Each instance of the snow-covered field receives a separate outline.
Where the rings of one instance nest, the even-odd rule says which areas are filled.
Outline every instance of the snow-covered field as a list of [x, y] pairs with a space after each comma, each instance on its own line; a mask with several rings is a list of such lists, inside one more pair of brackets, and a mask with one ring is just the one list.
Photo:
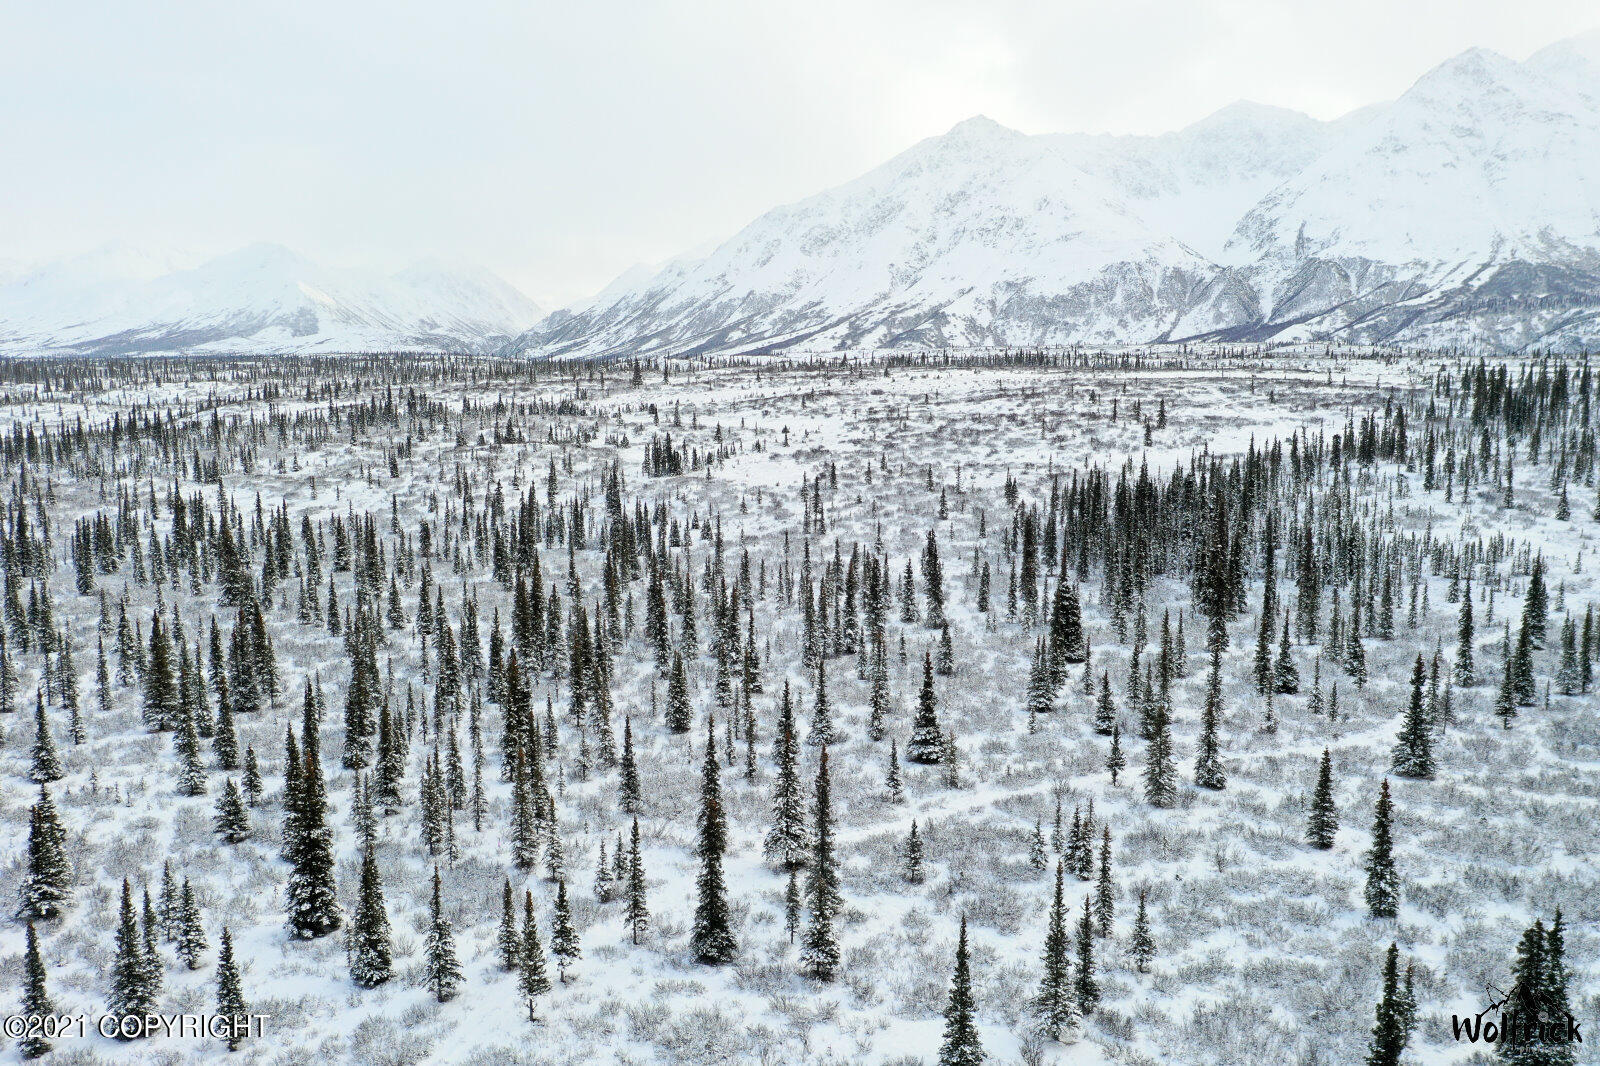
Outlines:
[[[1562, 620], [1581, 635], [1595, 589], [1595, 388], [1584, 365], [1519, 359], [1504, 363], [1517, 404], [1463, 398], [1477, 358], [1307, 351], [1273, 358], [1138, 352], [954, 367], [938, 357], [591, 366], [443, 360], [17, 362], [0, 368], [8, 585], [26, 607], [4, 634], [19, 680], [0, 726], [0, 883], [28, 883], [29, 810], [36, 802], [36, 691], [65, 774], [48, 786], [65, 832], [71, 895], [60, 916], [35, 922], [53, 1008], [94, 1021], [111, 1009], [121, 883], [160, 899], [164, 863], [192, 886], [207, 944], [191, 970], [159, 936], [161, 1014], [215, 1012], [222, 927], [230, 929], [245, 1003], [266, 1022], [231, 1058], [264, 1063], [933, 1063], [939, 1057], [960, 921], [966, 918], [978, 1034], [990, 1062], [1273, 1064], [1356, 1063], [1366, 1055], [1388, 945], [1414, 965], [1416, 1023], [1405, 1062], [1459, 1064], [1485, 1052], [1452, 1037], [1450, 1018], [1484, 1010], [1486, 981], [1506, 989], [1522, 930], [1562, 910], [1574, 1015], [1600, 1022], [1599, 726], [1593, 690], [1562, 694]], [[136, 666], [121, 680], [118, 624], [182, 633], [219, 713], [209, 640], [231, 647], [241, 611], [225, 602], [217, 521], [236, 507], [243, 557], [271, 639], [279, 693], [235, 718], [239, 752], [253, 748], [265, 787], [245, 842], [224, 844], [212, 824], [231, 772], [202, 735], [203, 795], [182, 795], [181, 729], [151, 731]], [[561, 597], [549, 666], [526, 673], [544, 764], [580, 956], [530, 1010], [497, 942], [504, 885], [531, 899], [547, 955], [556, 896], [547, 830], [532, 868], [518, 869], [505, 717], [485, 667], [497, 623], [510, 650], [516, 575], [513, 526], [536, 545], [543, 587]], [[346, 766], [350, 645], [326, 623], [330, 579], [340, 613], [357, 610], [363, 518], [377, 549], [380, 699], [408, 735], [396, 811], [377, 810], [373, 850], [392, 934], [393, 978], [368, 989], [353, 982], [347, 952], [363, 867], [355, 770]], [[790, 685], [806, 823], [823, 746], [809, 743], [817, 692], [802, 601], [815, 601], [834, 737], [827, 749], [839, 897], [836, 978], [806, 976], [801, 947], [814, 920], [802, 868], [798, 933], [786, 930], [787, 873], [770, 863], [780, 694]], [[316, 939], [290, 935], [284, 857], [285, 730], [302, 734], [306, 681], [323, 690], [320, 747], [343, 927]], [[1059, 1042], [1037, 1037], [1035, 1014], [1061, 829], [1093, 813], [1090, 877], [1064, 876], [1069, 934], [1100, 891], [1102, 831], [1109, 833], [1110, 935], [1091, 938], [1099, 1005]], [[1388, 577], [1393, 636], [1373, 635], [1363, 600], [1364, 687], [1336, 649], [1290, 625], [1299, 693], [1261, 696], [1253, 679], [1262, 599], [1270, 576], [1280, 618], [1298, 618], [1302, 543], [1317, 561], [1319, 635]], [[1241, 582], [1221, 660], [1220, 791], [1194, 783], [1209, 663], [1192, 566], [1209, 563], [1206, 499], [1228, 498]], [[708, 714], [714, 716], [727, 835], [722, 863], [735, 957], [706, 966], [693, 953]], [[1134, 678], [1158, 664], [1164, 617], [1186, 650], [1169, 688], [1176, 796], [1150, 803]], [[924, 549], [932, 533], [942, 566], [951, 671], [933, 676], [938, 722], [958, 750], [956, 769], [908, 761], [926, 654], [939, 661], [942, 632], [930, 627]], [[627, 721], [640, 782], [639, 835], [649, 927], [635, 940], [624, 898], [596, 899], [596, 866], [631, 834], [618, 762]], [[1067, 666], [1049, 713], [1030, 714], [1030, 670], [1060, 581], [1079, 590], [1091, 661]], [[1549, 599], [1546, 641], [1532, 658], [1537, 694], [1504, 728], [1494, 706], [1536, 558]], [[92, 1033], [56, 1039], [53, 1061], [183, 1063], [226, 1059], [222, 1040], [170, 1034], [121, 1043]], [[1429, 701], [1433, 778], [1396, 777], [1391, 764], [1416, 658], [1438, 655], [1443, 677]], [[609, 645], [609, 709], [571, 717], [572, 590]], [[1373, 918], [1363, 897], [1375, 802], [1385, 777], [1393, 793], [1398, 916]], [[459, 647], [476, 621], [459, 702], [436, 719], [440, 636], [419, 631], [419, 592], [425, 568]], [[668, 730], [669, 678], [645, 632], [653, 558], [665, 580], [669, 639], [684, 656], [692, 727]], [[869, 556], [886, 564], [884, 739], [870, 737], [871, 630], [857, 585]], [[456, 747], [464, 777], [448, 843], [427, 847], [426, 763]], [[440, 1003], [426, 975], [433, 869], [463, 975], [457, 996]], [[1331, 850], [1307, 846], [1308, 804], [1326, 748], [1340, 828]], [[0, 923], [4, 1013], [21, 1012], [26, 926]], [[73, 526], [99, 515], [116, 543], [81, 592]], [[1455, 687], [1460, 578], [1470, 577], [1476, 684]], [[1040, 611], [1007, 610], [1028, 515]], [[717, 607], [733, 596], [732, 705], [718, 705]], [[1104, 674], [1126, 764], [1114, 785], [1094, 715]], [[1114, 515], [1080, 544], [1067, 496], [1087, 488]], [[649, 477], [646, 446], [666, 438], [688, 450], [683, 474]], [[1178, 507], [1181, 484], [1195, 489], [1193, 519], [1140, 527], [1143, 504]], [[208, 529], [175, 537], [173, 501], [200, 498]], [[1142, 894], [1155, 951], [1145, 973], [1136, 964], [1132, 936]], [[20, 516], [50, 551], [48, 567], [11, 546]], [[60, 647], [70, 647], [81, 742], [58, 673]], [[904, 855], [913, 820], [924, 849], [924, 878], [907, 881]], [[605, 580], [623, 522], [636, 572]], [[1144, 552], [1127, 588], [1110, 546]], [[740, 667], [748, 639], [761, 691], [745, 693]], [[902, 580], [909, 566], [918, 621], [902, 621]], [[339, 569], [335, 544], [349, 531], [357, 566]], [[109, 681], [102, 709], [96, 649], [103, 640]], [[1269, 515], [1277, 545], [1273, 574], [1263, 568]], [[888, 788], [892, 741], [904, 797]]]

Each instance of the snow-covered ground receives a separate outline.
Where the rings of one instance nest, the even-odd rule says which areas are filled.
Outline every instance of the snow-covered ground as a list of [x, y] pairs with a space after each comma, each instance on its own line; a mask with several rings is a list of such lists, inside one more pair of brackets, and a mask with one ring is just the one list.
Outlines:
[[[1487, 479], [1448, 501], [1416, 472], [1432, 379], [1473, 365], [1448, 358], [1308, 350], [1273, 358], [1164, 354], [1075, 360], [1068, 366], [894, 365], [869, 356], [849, 361], [629, 367], [331, 360], [314, 367], [198, 363], [120, 369], [102, 388], [12, 378], [0, 383], [0, 436], [173, 413], [167, 449], [149, 439], [56, 462], [10, 460], [31, 520], [47, 517], [57, 566], [48, 581], [57, 625], [71, 637], [87, 739], [67, 736], [67, 712], [48, 711], [67, 776], [50, 787], [68, 833], [74, 900], [61, 920], [39, 923], [48, 984], [59, 1011], [104, 1012], [121, 880], [159, 890], [163, 862], [194, 885], [210, 946], [203, 965], [186, 971], [167, 944], [161, 1001], [165, 1013], [214, 1009], [216, 942], [230, 926], [251, 1008], [268, 1014], [268, 1037], [240, 1047], [241, 1063], [932, 1063], [938, 1055], [958, 924], [966, 916], [981, 1037], [991, 1062], [1032, 1061], [1029, 1000], [1037, 991], [1052, 879], [1028, 863], [1033, 829], [1078, 808], [1110, 830], [1116, 906], [1113, 935], [1094, 942], [1102, 994], [1074, 1041], [1044, 1044], [1042, 1061], [1217, 1064], [1355, 1063], [1365, 1055], [1384, 951], [1396, 941], [1414, 963], [1419, 1020], [1407, 1062], [1462, 1063], [1472, 1050], [1451, 1038], [1449, 1018], [1485, 1007], [1483, 983], [1507, 981], [1516, 938], [1559, 905], [1580, 1022], [1600, 1008], [1600, 726], [1593, 694], [1540, 698], [1506, 731], [1492, 714], [1502, 626], [1516, 624], [1529, 551], [1543, 555], [1553, 633], [1597, 598], [1593, 475], [1570, 482], [1572, 519], [1557, 520], [1552, 469], [1518, 450], [1513, 508]], [[555, 885], [510, 863], [510, 785], [500, 778], [501, 709], [484, 703], [484, 787], [489, 795], [481, 832], [455, 812], [456, 861], [428, 855], [415, 809], [379, 819], [377, 854], [393, 929], [396, 979], [372, 990], [351, 982], [342, 935], [296, 941], [285, 932], [286, 863], [279, 856], [284, 729], [298, 722], [307, 677], [327, 694], [321, 748], [345, 915], [354, 914], [361, 853], [352, 821], [352, 772], [341, 767], [345, 689], [351, 676], [343, 638], [298, 620], [292, 577], [266, 610], [284, 694], [239, 719], [267, 783], [253, 838], [226, 846], [211, 831], [224, 778], [205, 742], [208, 794], [177, 795], [172, 737], [145, 731], [138, 688], [113, 683], [111, 710], [96, 702], [99, 588], [148, 630], [159, 592], [131, 571], [99, 576], [95, 595], [80, 595], [69, 551], [73, 522], [126, 507], [143, 543], [170, 534], [169, 492], [301, 520], [370, 515], [414, 620], [418, 567], [398, 566], [424, 522], [460, 554], [429, 560], [456, 633], [465, 597], [476, 597], [484, 647], [494, 616], [512, 618], [508, 590], [482, 564], [473, 524], [498, 490], [504, 522], [528, 491], [577, 507], [591, 535], [574, 555], [585, 601], [596, 610], [607, 470], [623, 476], [625, 510], [662, 508], [688, 540], [668, 555], [700, 583], [719, 526], [730, 585], [745, 552], [766, 588], [752, 601], [763, 691], [750, 701], [756, 718], [756, 769], [747, 779], [742, 737], [721, 773], [736, 962], [694, 963], [689, 948], [705, 718], [714, 698], [709, 617], [700, 617], [700, 654], [690, 657], [694, 729], [670, 735], [661, 722], [667, 684], [636, 627], [611, 660], [616, 736], [628, 716], [643, 781], [640, 819], [651, 926], [636, 946], [619, 902], [598, 903], [590, 889], [627, 820], [614, 769], [582, 769], [566, 681], [541, 674], [532, 705], [556, 708], [560, 751], [548, 770], [583, 957], [541, 1002], [533, 1025], [495, 946], [503, 879], [533, 892], [547, 950]], [[1321, 437], [1404, 405], [1413, 433], [1410, 467], [1382, 461], [1350, 475], [1358, 523], [1398, 545], [1499, 542], [1494, 568], [1479, 565], [1474, 604], [1480, 685], [1454, 692], [1455, 722], [1439, 727], [1434, 781], [1393, 780], [1401, 911], [1395, 920], [1367, 917], [1361, 866], [1412, 663], [1455, 651], [1450, 576], [1422, 564], [1411, 626], [1403, 600], [1395, 638], [1366, 641], [1370, 681], [1362, 692], [1325, 657], [1323, 689], [1338, 681], [1340, 717], [1307, 709], [1313, 665], [1326, 649], [1296, 641], [1302, 693], [1274, 700], [1275, 732], [1250, 676], [1263, 583], [1257, 559], [1223, 660], [1225, 791], [1198, 790], [1191, 781], [1205, 690], [1204, 624], [1184, 574], [1154, 577], [1144, 598], [1152, 645], [1162, 619], [1184, 620], [1187, 672], [1173, 684], [1178, 802], [1153, 808], [1141, 787], [1144, 747], [1125, 699], [1131, 646], [1113, 633], [1097, 566], [1076, 577], [1096, 676], [1104, 671], [1116, 700], [1127, 766], [1113, 786], [1091, 703], [1073, 666], [1053, 713], [1030, 732], [1026, 682], [1040, 628], [1006, 618], [1010, 478], [1021, 503], [1044, 510], [1057, 486], [1097, 470], [1160, 482], [1205, 459]], [[815, 674], [802, 668], [800, 614], [777, 591], [779, 568], [799, 569], [804, 540], [818, 574], [857, 545], [887, 557], [895, 588], [933, 530], [941, 550], [955, 671], [936, 679], [940, 720], [960, 747], [959, 783], [904, 761], [925, 650], [937, 654], [937, 632], [901, 622], [896, 596], [888, 623], [892, 712], [906, 801], [890, 802], [888, 742], [866, 736], [868, 689], [852, 655], [827, 660], [837, 740], [829, 749], [842, 897], [840, 978], [809, 980], [785, 931], [785, 876], [762, 859], [771, 819], [776, 693], [789, 681], [803, 735], [810, 720]], [[19, 713], [0, 717], [0, 884], [19, 885], [25, 873], [32, 711], [43, 660], [20, 652]], [[227, 1056], [216, 1040], [57, 1040], [56, 1062], [212, 1062]], [[460, 996], [447, 1004], [423, 986], [423, 947], [436, 862], [465, 975]], [[410, 627], [390, 632], [378, 658], [397, 713], [412, 695], [430, 707], [422, 643]], [[215, 619], [227, 639], [236, 613], [187, 573], [159, 591], [194, 641]], [[1331, 750], [1341, 830], [1332, 850], [1304, 845], [1306, 806], [1323, 748]], [[643, 473], [644, 446], [656, 434], [727, 456], [681, 477]], [[0, 923], [6, 1013], [18, 1008], [23, 926]], [[1138, 973], [1128, 950], [1138, 893], [1148, 904], [1156, 957]], [[927, 880], [901, 877], [901, 851], [914, 818], [926, 847]], [[820, 479], [825, 530], [804, 539], [802, 482]], [[544, 581], [567, 595], [568, 547], [541, 548]], [[172, 460], [222, 461], [221, 485], [175, 477]], [[430, 747], [414, 734], [402, 794], [413, 804]], [[352, 425], [357, 405], [394, 403], [395, 419]], [[1070, 925], [1095, 892], [1068, 875]], [[987, 562], [992, 610], [977, 610], [977, 567]], [[818, 749], [802, 744], [801, 779], [809, 797]], [[340, 603], [355, 604], [351, 573], [334, 573]], [[625, 591], [641, 624], [645, 583]], [[341, 423], [318, 439], [317, 423], [338, 411]]]

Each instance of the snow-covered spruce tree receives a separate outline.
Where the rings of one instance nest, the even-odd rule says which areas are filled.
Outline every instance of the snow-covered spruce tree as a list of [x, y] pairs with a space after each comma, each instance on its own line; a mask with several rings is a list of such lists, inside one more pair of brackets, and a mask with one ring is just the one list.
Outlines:
[[319, 730], [314, 705], [307, 704], [304, 715], [302, 764], [288, 814], [287, 857], [292, 867], [287, 888], [288, 924], [292, 934], [303, 939], [319, 937], [338, 930], [343, 920], [338, 900], [331, 831], [326, 818], [328, 808], [320, 758]]
[[247, 809], [238, 787], [232, 778], [228, 778], [218, 802], [214, 819], [215, 832], [227, 843], [239, 843], [249, 838], [252, 833]]
[[815, 785], [813, 851], [807, 886], [807, 900], [810, 911], [810, 922], [804, 937], [801, 958], [802, 972], [820, 981], [831, 981], [837, 973], [840, 960], [840, 950], [834, 926], [835, 917], [842, 904], [833, 850], [833, 833], [830, 786], [828, 771], [828, 750], [825, 745], [820, 754], [818, 771]]
[[1218, 733], [1219, 721], [1222, 709], [1221, 657], [1219, 652], [1214, 652], [1211, 657], [1211, 665], [1202, 717], [1202, 727], [1195, 767], [1195, 784], [1199, 787], [1218, 790], [1226, 787], [1226, 774], [1220, 760]]
[[59, 780], [66, 775], [55, 746], [45, 711], [42, 688], [36, 696], [35, 729], [35, 738], [30, 760], [30, 780], [42, 784]]
[[1070, 965], [1070, 945], [1063, 891], [1063, 866], [1059, 860], [1056, 867], [1054, 892], [1043, 949], [1040, 989], [1033, 1003], [1034, 1012], [1044, 1033], [1052, 1039], [1058, 1040], [1078, 1026], [1077, 994], [1071, 982]]
[[1146, 748], [1146, 759], [1144, 771], [1145, 795], [1147, 802], [1157, 807], [1171, 807], [1177, 800], [1176, 770], [1173, 762], [1169, 714], [1163, 705], [1157, 704], [1152, 720], [1152, 733]]
[[767, 860], [780, 869], [794, 869], [805, 865], [810, 847], [809, 832], [805, 824], [804, 806], [798, 772], [793, 713], [789, 684], [786, 680], [780, 705], [780, 718], [774, 744], [774, 761], [777, 767], [772, 804], [773, 822], [765, 841], [764, 850]]
[[1110, 748], [1107, 759], [1106, 768], [1109, 774], [1111, 783], [1114, 787], [1118, 784], [1118, 776], [1125, 766], [1126, 762], [1120, 743], [1120, 726], [1114, 726], [1112, 731]]
[[30, 1026], [18, 1043], [18, 1052], [24, 1060], [38, 1059], [51, 1051], [53, 1046], [47, 1038], [43, 1025], [46, 1019], [55, 1013], [55, 1008], [48, 994], [46, 983], [46, 969], [40, 953], [37, 933], [33, 921], [29, 920], [26, 927], [26, 942], [23, 971], [23, 989], [20, 1015], [40, 1027], [36, 1029]]
[[1142, 888], [1139, 893], [1139, 902], [1133, 931], [1130, 939], [1129, 950], [1134, 960], [1137, 973], [1147, 973], [1155, 953], [1155, 942], [1151, 932], [1147, 909], [1146, 893]]
[[674, 733], [685, 733], [689, 731], [692, 720], [692, 710], [690, 706], [687, 676], [682, 654], [678, 652], [674, 652], [667, 693], [667, 706], [665, 714], [665, 720], [668, 730]]
[[965, 917], [962, 917], [949, 999], [944, 1014], [945, 1022], [943, 1039], [938, 1060], [938, 1066], [979, 1066], [985, 1057], [977, 1030], [975, 1018], [977, 1008], [972, 986]]
[[1074, 986], [1078, 1009], [1081, 1015], [1088, 1016], [1097, 1008], [1101, 994], [1098, 982], [1095, 977], [1094, 941], [1094, 929], [1091, 916], [1091, 909], [1085, 902], [1076, 931], [1076, 968], [1074, 976]]
[[525, 891], [522, 937], [518, 954], [518, 987], [527, 999], [530, 1021], [534, 1018], [534, 1005], [536, 998], [549, 992], [552, 987], [548, 979], [545, 958], [538, 932], [538, 923], [535, 915], [531, 891]]
[[927, 609], [923, 623], [928, 629], [937, 630], [942, 628], [946, 622], [944, 606], [945, 602], [942, 567], [934, 531], [930, 529], [927, 534], [922, 559], [922, 570], [927, 602]]
[[386, 911], [381, 878], [373, 849], [369, 847], [363, 852], [357, 909], [349, 930], [350, 950], [349, 954], [351, 979], [359, 986], [366, 988], [375, 987], [388, 981], [393, 973], [390, 923]]
[[931, 655], [925, 652], [924, 659], [923, 678], [907, 756], [910, 761], [921, 764], [936, 765], [944, 758], [945, 741], [938, 721]]
[[691, 938], [691, 951], [698, 962], [717, 966], [732, 960], [737, 951], [737, 943], [733, 934], [722, 869], [722, 860], [726, 845], [726, 824], [722, 808], [716, 756], [714, 721], [708, 717], [707, 744], [702, 778], [701, 807], [698, 820], [699, 842], [697, 851], [701, 866], [697, 882], [698, 897]]
[[1331, 849], [1338, 829], [1338, 814], [1333, 790], [1331, 756], [1329, 750], [1325, 748], [1320, 762], [1317, 781], [1310, 801], [1307, 831], [1307, 842], [1314, 848], [1321, 850]]
[[47, 786], [41, 784], [39, 799], [30, 809], [26, 875], [19, 889], [20, 903], [17, 916], [26, 921], [55, 919], [60, 916], [71, 897], [72, 868], [65, 851], [65, 832]]
[[189, 970], [199, 969], [204, 953], [209, 945], [204, 933], [202, 918], [188, 878], [185, 876], [181, 890], [176, 933], [176, 951]]
[[238, 965], [234, 958], [234, 937], [225, 924], [222, 928], [222, 943], [216, 954], [216, 1012], [228, 1020], [226, 1041], [229, 1052], [236, 1052], [245, 1037], [245, 1023], [234, 1024], [235, 1017], [241, 1019], [250, 1008], [245, 1003], [245, 989], [238, 973]]
[[1466, 579], [1458, 623], [1458, 639], [1455, 663], [1455, 683], [1458, 687], [1467, 688], [1475, 686], [1477, 682], [1474, 653], [1474, 623], [1470, 574]]
[[646, 896], [647, 888], [641, 848], [638, 820], [635, 816], [632, 820], [630, 843], [627, 862], [626, 900], [625, 921], [634, 944], [638, 945], [649, 926], [649, 913]]
[[1392, 755], [1392, 772], [1403, 777], [1430, 779], [1434, 774], [1434, 763], [1432, 751], [1432, 730], [1425, 711], [1424, 695], [1426, 680], [1426, 672], [1421, 654], [1416, 656], [1411, 682], [1410, 698]]
[[1093, 909], [1097, 935], [1103, 938], [1111, 937], [1115, 905], [1114, 901], [1115, 891], [1111, 873], [1111, 839], [1109, 826], [1103, 826], [1095, 893], [1093, 899]]
[[1398, 978], [1398, 953], [1396, 944], [1390, 943], [1383, 970], [1381, 998], [1376, 1008], [1376, 1021], [1365, 1062], [1367, 1066], [1398, 1066], [1407, 1043], [1407, 1036], [1402, 999]]
[[573, 925], [565, 880], [557, 883], [557, 894], [552, 917], [551, 951], [556, 956], [559, 980], [566, 984], [568, 970], [581, 956], [579, 938]]
[[1393, 810], [1388, 781], [1386, 777], [1382, 782], [1375, 810], [1371, 845], [1366, 854], [1364, 865], [1366, 876], [1365, 899], [1371, 916], [1378, 918], [1394, 918], [1397, 913], [1400, 895], [1400, 888], [1393, 856]]
[[128, 879], [124, 878], [111, 974], [111, 983], [107, 1009], [109, 1014], [119, 1019], [116, 1036], [120, 1039], [132, 1039], [142, 1035], [142, 1027], [130, 1025], [125, 1033], [120, 1023], [123, 1018], [141, 1019], [156, 1012], [156, 991], [151, 975], [144, 938], [141, 933]]
[[[437, 1002], [444, 1003], [456, 997], [463, 979], [463, 973], [456, 955], [452, 925], [443, 912], [441, 898], [441, 881], [438, 867], [434, 866], [430, 907], [430, 925], [425, 946], [425, 977], [427, 986], [433, 994]], [[565, 886], [562, 882], [559, 903], [565, 904]], [[573, 953], [576, 958], [576, 936], [573, 940]]]
[[515, 899], [509, 878], [504, 878], [502, 895], [502, 912], [496, 939], [502, 968], [507, 971], [515, 972], [519, 966], [521, 940], [516, 918]]

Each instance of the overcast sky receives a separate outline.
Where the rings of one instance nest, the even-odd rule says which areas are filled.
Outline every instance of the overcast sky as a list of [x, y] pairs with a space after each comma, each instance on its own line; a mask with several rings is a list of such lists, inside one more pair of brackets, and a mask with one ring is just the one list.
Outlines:
[[1159, 132], [1183, 126], [1241, 97], [1296, 108], [1324, 119], [1400, 93], [1427, 68], [1472, 45], [1523, 58], [1541, 46], [1600, 24], [1594, 0], [1046, 0], [809, 0], [805, 3], [741, 0], [370, 3], [46, 3], [0, 0], [0, 260], [34, 261], [117, 241], [214, 255], [258, 239], [279, 242], [332, 265], [394, 268], [428, 256], [485, 264], [549, 307], [589, 295], [626, 268], [725, 238], [761, 211], [851, 178], [922, 138], [979, 112], [1023, 131]]

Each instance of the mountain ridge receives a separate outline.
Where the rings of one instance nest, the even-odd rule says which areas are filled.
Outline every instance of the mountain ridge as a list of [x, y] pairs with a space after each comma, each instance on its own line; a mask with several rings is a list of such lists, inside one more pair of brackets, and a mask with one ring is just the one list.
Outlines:
[[1520, 63], [1488, 49], [1471, 49], [1434, 67], [1395, 100], [1325, 121], [1268, 104], [1240, 100], [1172, 133], [1153, 135], [1024, 134], [977, 115], [918, 143], [854, 180], [763, 214], [702, 257], [679, 257], [652, 274], [636, 268], [589, 301], [552, 314], [516, 340], [509, 350], [548, 357], [904, 345], [1016, 345], [1189, 340], [1326, 340], [1427, 345], [1476, 344], [1503, 351], [1545, 344], [1574, 350], [1600, 344], [1600, 186], [1585, 177], [1600, 172], [1600, 31], [1551, 45]]

